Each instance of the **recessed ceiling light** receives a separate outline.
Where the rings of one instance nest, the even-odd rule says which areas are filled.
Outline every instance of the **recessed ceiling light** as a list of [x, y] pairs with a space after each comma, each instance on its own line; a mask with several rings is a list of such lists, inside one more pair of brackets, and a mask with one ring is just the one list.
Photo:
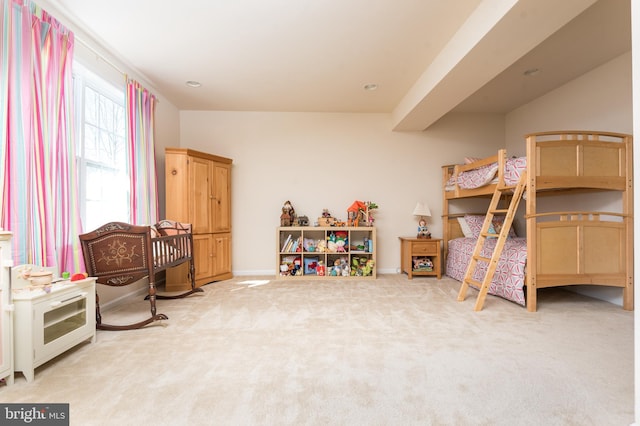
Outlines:
[[365, 84], [364, 86], [364, 90], [371, 91], [373, 91], [377, 89], [378, 87], [378, 85], [374, 83], [369, 83], [371, 84]]
[[201, 87], [201, 83], [197, 81], [195, 81], [189, 80], [191, 81], [186, 81], [186, 85], [190, 87], [197, 88], [197, 87]]
[[537, 74], [541, 71], [540, 70], [539, 68], [531, 68], [526, 70], [525, 70], [523, 74], [526, 76], [532, 76]]

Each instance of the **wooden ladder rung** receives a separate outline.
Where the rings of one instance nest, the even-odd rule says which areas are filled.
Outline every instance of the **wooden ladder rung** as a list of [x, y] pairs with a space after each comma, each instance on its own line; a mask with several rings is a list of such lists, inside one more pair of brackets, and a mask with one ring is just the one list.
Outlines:
[[498, 209], [494, 210], [492, 210], [489, 212], [493, 214], [500, 213], [508, 213], [509, 211], [509, 209]]
[[471, 284], [480, 288], [482, 287], [482, 283], [476, 280], [472, 279], [468, 279], [467, 278], [466, 283]]
[[492, 259], [487, 257], [481, 256], [473, 256], [473, 260], [474, 259], [477, 261], [483, 261], [487, 263], [489, 263], [491, 260]]
[[492, 233], [483, 233], [482, 236], [486, 238], [490, 237], [497, 238], [498, 238], [500, 234]]

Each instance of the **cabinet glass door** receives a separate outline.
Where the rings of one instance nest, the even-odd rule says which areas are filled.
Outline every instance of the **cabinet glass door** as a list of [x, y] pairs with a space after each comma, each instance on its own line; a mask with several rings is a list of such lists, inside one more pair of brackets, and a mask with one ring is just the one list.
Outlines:
[[54, 306], [52, 310], [44, 313], [43, 345], [45, 345], [84, 326], [87, 322], [87, 300], [83, 295], [78, 295], [66, 300], [61, 301], [58, 306]]

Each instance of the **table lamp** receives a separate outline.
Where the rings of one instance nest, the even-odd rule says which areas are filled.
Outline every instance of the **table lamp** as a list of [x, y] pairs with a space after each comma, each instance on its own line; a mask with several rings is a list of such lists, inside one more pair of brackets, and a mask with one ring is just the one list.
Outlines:
[[413, 215], [418, 217], [419, 222], [417, 238], [430, 238], [431, 235], [426, 225], [426, 217], [430, 217], [431, 213], [429, 207], [424, 203], [418, 202], [414, 208]]

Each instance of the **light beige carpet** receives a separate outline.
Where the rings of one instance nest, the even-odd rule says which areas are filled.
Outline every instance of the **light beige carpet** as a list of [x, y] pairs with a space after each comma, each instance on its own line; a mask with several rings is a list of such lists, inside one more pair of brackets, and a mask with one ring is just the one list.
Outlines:
[[[322, 282], [277, 281], [242, 283], [256, 278], [241, 277], [205, 286], [205, 293], [174, 301], [158, 301], [158, 312], [168, 314], [169, 320], [135, 331], [116, 332], [98, 331], [96, 344], [83, 344], [37, 369], [34, 383], [27, 383], [19, 373], [13, 386], [0, 387], [1, 402], [69, 402], [71, 425], [593, 425], [630, 425], [633, 421], [633, 314], [617, 306], [556, 289], [540, 292], [538, 313], [529, 313], [522, 307], [489, 295], [483, 312], [473, 312], [474, 292], [463, 302], [456, 302], [459, 283], [450, 279], [416, 278], [410, 281], [403, 275], [385, 275], [374, 281]], [[141, 309], [145, 318], [149, 304], [137, 298], [117, 312], [104, 312], [104, 322], [116, 322], [115, 317], [130, 319]]]

